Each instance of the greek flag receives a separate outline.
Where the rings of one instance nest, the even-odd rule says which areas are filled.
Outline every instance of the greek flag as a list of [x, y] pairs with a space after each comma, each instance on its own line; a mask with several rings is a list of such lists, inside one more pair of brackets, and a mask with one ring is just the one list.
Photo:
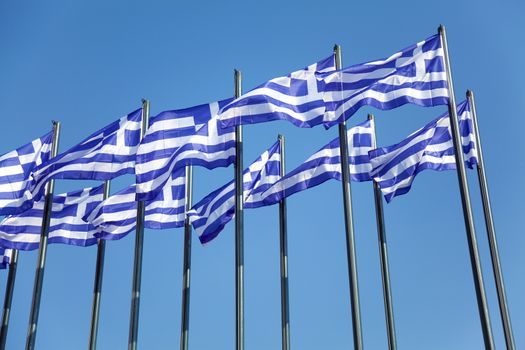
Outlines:
[[[49, 233], [48, 243], [60, 243], [79, 246], [89, 246], [95, 244], [97, 240], [94, 235], [96, 231], [95, 227], [86, 223], [81, 219], [84, 215], [94, 209], [103, 199], [103, 185], [53, 196], [53, 201]], [[33, 204], [32, 208], [20, 214], [6, 217], [0, 224], [0, 247], [22, 250], [33, 250], [38, 248], [40, 239], [45, 198]]]
[[228, 99], [177, 111], [172, 111], [168, 114], [162, 114], [156, 117], [152, 118], [149, 129], [137, 151], [136, 178], [137, 201], [153, 200], [162, 189], [171, 176], [172, 172], [187, 165], [203, 166], [209, 169], [228, 166], [235, 160], [235, 131], [233, 127], [223, 129], [219, 127], [217, 115], [220, 108], [232, 100]]
[[[453, 142], [450, 127], [450, 122], [448, 114], [444, 114], [409, 136], [401, 142], [392, 146], [376, 149], [369, 152], [372, 168], [372, 176], [379, 185], [388, 203], [395, 197], [407, 193], [410, 189], [416, 175], [423, 170], [428, 169], [439, 171], [456, 169], [456, 163]], [[477, 164], [478, 156], [468, 101], [464, 101], [457, 106], [460, 119], [460, 128], [462, 146], [466, 165], [470, 168]]]
[[[267, 190], [264, 194], [264, 204], [269, 205], [274, 204], [287, 197], [293, 194], [318, 185], [330, 179], [342, 180], [341, 168], [339, 138], [336, 138], [316, 152], [297, 168], [287, 174]], [[374, 128], [373, 121], [368, 120], [352, 128], [348, 129], [347, 133], [349, 154], [350, 177], [351, 181], [361, 182], [371, 180], [370, 173], [372, 169], [368, 153], [372, 149], [374, 133]]]
[[361, 106], [368, 105], [383, 110], [389, 110], [410, 103], [426, 107], [447, 104], [448, 100], [448, 88], [444, 60], [444, 54], [439, 34], [427, 39], [400, 51], [385, 59], [370, 62], [356, 65], [334, 72], [317, 74], [324, 83], [324, 100], [326, 104], [326, 111], [323, 124], [328, 128], [352, 116]]
[[[225, 185], [214, 191], [195, 204], [191, 210], [187, 213], [189, 219], [197, 233], [202, 244], [209, 242], [217, 236], [228, 222], [234, 217], [235, 211], [235, 185], [233, 180]], [[280, 178], [280, 173], [281, 151], [279, 142], [276, 142], [245, 170], [243, 174], [243, 184], [244, 208], [256, 208], [266, 205], [264, 202], [264, 193], [269, 188]]]
[[[122, 190], [111, 196], [98, 205], [94, 210], [84, 217], [85, 221], [90, 223], [99, 229], [95, 237], [108, 240], [116, 240], [121, 239], [136, 228], [136, 220], [137, 208], [135, 184]], [[175, 228], [184, 226], [185, 214], [185, 167], [174, 172], [169, 180], [154, 200], [145, 202], [145, 219], [144, 223], [146, 228], [155, 229], [164, 229]]]
[[9, 265], [11, 261], [13, 250], [11, 249], [7, 249], [0, 247], [0, 269], [6, 269], [7, 267], [7, 265]]
[[32, 174], [35, 168], [49, 159], [52, 143], [52, 132], [51, 132], [15, 150], [0, 156], [0, 215], [10, 215], [18, 213], [31, 208], [33, 196], [30, 191], [31, 189]]
[[42, 187], [51, 179], [79, 179], [108, 180], [127, 173], [133, 173], [134, 171], [136, 153], [140, 138], [142, 118], [142, 109], [138, 109], [93, 134], [77, 145], [44, 163], [34, 171], [34, 181], [32, 193], [40, 198]]
[[335, 71], [335, 64], [334, 55], [331, 56], [305, 68], [282, 77], [275, 78], [259, 86], [231, 102], [221, 110], [220, 117], [223, 127], [229, 127], [242, 124], [249, 124], [265, 122], [275, 120], [286, 120], [299, 127], [312, 127], [322, 123], [325, 110], [325, 105], [323, 101], [323, 82], [316, 79], [316, 73]]

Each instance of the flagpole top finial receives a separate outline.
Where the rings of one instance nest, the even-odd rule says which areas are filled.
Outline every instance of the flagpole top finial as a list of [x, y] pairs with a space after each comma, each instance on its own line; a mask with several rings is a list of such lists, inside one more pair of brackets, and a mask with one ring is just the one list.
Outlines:
[[61, 124], [60, 123], [60, 121], [56, 120], [52, 120], [52, 122], [53, 126]]
[[374, 115], [370, 113], [369, 115], [368, 113], [368, 120], [374, 120]]
[[142, 104], [144, 104], [148, 102], [148, 100], [144, 98], [141, 99]]
[[341, 48], [342, 47], [338, 44], [334, 44], [333, 49], [334, 52], [339, 51]]
[[445, 26], [442, 24], [440, 24], [438, 28], [438, 33], [441, 34], [441, 33], [445, 32]]
[[473, 91], [469, 89], [467, 89], [466, 94], [467, 98], [473, 97]]
[[285, 138], [284, 135], [280, 134], [278, 134], [278, 140], [280, 141], [284, 141]]

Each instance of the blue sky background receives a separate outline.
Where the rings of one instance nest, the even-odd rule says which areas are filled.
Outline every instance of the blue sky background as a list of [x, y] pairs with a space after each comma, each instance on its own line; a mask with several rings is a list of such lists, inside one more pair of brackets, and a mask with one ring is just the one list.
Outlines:
[[[242, 70], [244, 92], [273, 77], [294, 71], [330, 54], [334, 43], [342, 44], [344, 66], [381, 58], [436, 33], [439, 23], [446, 24], [457, 100], [462, 101], [467, 87], [475, 91], [499, 246], [517, 348], [525, 348], [525, 262], [523, 228], [523, 136], [525, 104], [523, 85], [525, 73], [519, 61], [525, 54], [523, 17], [524, 5], [519, 1], [364, 2], [264, 1], [192, 2], [172, 1], [0, 1], [0, 102], [2, 106], [0, 153], [7, 152], [49, 131], [52, 119], [62, 120], [61, 150], [65, 150], [93, 132], [140, 106], [141, 97], [150, 99], [152, 115], [167, 109], [183, 108], [228, 97], [233, 95], [233, 68]], [[399, 349], [482, 349], [483, 343], [455, 172], [426, 172], [419, 175], [410, 193], [385, 206], [397, 337]], [[341, 188], [335, 180], [291, 197], [288, 202], [291, 342], [293, 349], [350, 349], [352, 340]], [[81, 349], [87, 346], [96, 252], [96, 248], [51, 245], [48, 254], [37, 339], [37, 349]], [[245, 211], [245, 273], [246, 349], [257, 350], [280, 349], [280, 303], [278, 229], [278, 210], [277, 206]], [[235, 341], [234, 268], [233, 223], [217, 239], [203, 248], [194, 236], [191, 306], [190, 349], [232, 349]], [[177, 349], [180, 329], [183, 231], [179, 230], [146, 231], [145, 238], [139, 345], [142, 349]], [[376, 227], [371, 183], [352, 184], [364, 346], [369, 349], [387, 349]], [[123, 349], [127, 347], [134, 239], [132, 235], [107, 245], [98, 349]], [[279, 132], [287, 137], [287, 167], [289, 171], [338, 134], [336, 129], [299, 129], [283, 121], [245, 127], [245, 161], [247, 165], [274, 142]], [[408, 106], [383, 112], [363, 107], [349, 122], [349, 127], [363, 121], [369, 111], [375, 113], [379, 146], [393, 144], [445, 111], [445, 107], [427, 108]], [[7, 348], [18, 349], [24, 346], [37, 252], [21, 253]], [[475, 171], [468, 174], [496, 347], [505, 348]], [[194, 193], [197, 200], [233, 177], [233, 168], [212, 170], [195, 169]], [[95, 182], [56, 181], [56, 193], [96, 184]], [[127, 176], [114, 181], [112, 193], [129, 184], [134, 178]], [[0, 295], [2, 299], [7, 274], [0, 272]]]

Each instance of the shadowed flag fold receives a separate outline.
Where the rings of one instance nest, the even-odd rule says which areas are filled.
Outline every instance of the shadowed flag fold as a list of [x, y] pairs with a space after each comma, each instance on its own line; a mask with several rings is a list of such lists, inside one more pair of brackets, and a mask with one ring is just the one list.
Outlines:
[[[48, 244], [59, 243], [81, 246], [88, 246], [96, 244], [97, 240], [94, 235], [96, 231], [95, 227], [82, 221], [82, 217], [95, 208], [103, 200], [103, 186], [93, 187], [58, 195], [54, 195], [52, 207]], [[0, 246], [7, 248], [23, 250], [31, 250], [38, 249], [40, 240], [45, 198], [33, 204], [32, 208], [20, 214], [6, 217], [0, 224]]]
[[[408, 192], [417, 174], [422, 171], [428, 169], [439, 171], [456, 169], [456, 163], [453, 142], [450, 127], [450, 117], [446, 113], [415, 132], [399, 143], [391, 146], [376, 149], [369, 152], [371, 162], [373, 167], [372, 174], [374, 180], [378, 183], [387, 202], [389, 202], [395, 197]], [[466, 100], [457, 106], [462, 147], [465, 158], [465, 164], [472, 169], [477, 163], [478, 156], [469, 105]]]
[[[189, 219], [203, 244], [208, 242], [215, 238], [222, 230], [227, 223], [234, 217], [235, 211], [235, 185], [234, 181], [230, 181], [229, 183], [212, 192], [197, 203], [192, 208], [187, 214]], [[243, 186], [244, 208], [256, 208], [266, 205], [264, 202], [264, 192], [280, 178], [281, 151], [279, 141], [277, 141], [243, 172]]]
[[76, 179], [109, 180], [127, 173], [134, 173], [135, 160], [137, 148], [140, 141], [140, 137], [142, 118], [142, 109], [139, 109], [125, 116], [96, 132], [77, 145], [40, 165], [34, 172], [34, 180], [32, 192], [39, 199], [43, 193], [43, 186], [51, 179]]
[[365, 105], [372, 106], [381, 110], [389, 110], [409, 103], [427, 107], [448, 104], [448, 87], [444, 62], [444, 53], [439, 35], [435, 35], [427, 39], [400, 51], [387, 58], [351, 66], [337, 71], [317, 74], [318, 78], [322, 81], [324, 90], [323, 99], [326, 105], [326, 111], [323, 122], [326, 129], [349, 118], [360, 108]]
[[210, 169], [229, 166], [235, 160], [235, 131], [233, 127], [223, 129], [219, 127], [217, 115], [220, 108], [228, 103], [231, 99], [224, 100], [158, 115], [150, 120], [150, 126], [137, 151], [136, 178], [136, 185], [137, 200], [145, 201], [154, 199], [169, 179], [173, 172], [188, 165], [202, 166]]
[[19, 213], [31, 208], [33, 201], [33, 196], [31, 192], [32, 174], [36, 167], [49, 160], [51, 150], [53, 133], [51, 132], [15, 150], [0, 156], [0, 215], [11, 215]]

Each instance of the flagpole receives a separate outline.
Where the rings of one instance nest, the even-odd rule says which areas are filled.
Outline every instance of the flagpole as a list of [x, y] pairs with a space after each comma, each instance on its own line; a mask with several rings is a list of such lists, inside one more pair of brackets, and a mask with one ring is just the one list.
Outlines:
[[448, 105], [450, 122], [455, 153], [456, 164], [458, 179], [462, 201], [462, 205], [470, 256], [471, 264], [474, 280], [478, 307], [485, 345], [486, 349], [494, 349], [494, 345], [487, 301], [484, 287], [482, 269], [478, 250], [477, 241], [471, 207], [468, 185], [467, 181], [458, 119], [449, 58], [445, 27], [441, 25], [438, 30], [443, 46], [445, 64], [449, 93], [449, 100]]
[[[45, 187], [43, 216], [36, 270], [34, 284], [27, 336], [26, 341], [26, 350], [33, 350], [35, 346], [38, 320], [41, 298], [46, 258], [48, 236], [52, 210], [54, 186], [54, 179], [51, 179]], [[53, 138], [50, 159], [56, 156], [58, 152], [58, 146], [60, 130], [60, 121], [53, 121]]]
[[[395, 350], [397, 347], [393, 309], [393, 305], [391, 291], [390, 277], [388, 256], [386, 232], [384, 216], [383, 199], [379, 185], [377, 182], [373, 181], [374, 198], [375, 202], [377, 228], [380, 256], [381, 272], [385, 310], [385, 315], [387, 327], [388, 342], [390, 350]], [[377, 148], [374, 116], [370, 113], [368, 117], [373, 126], [373, 135], [372, 146], [375, 150]]]
[[[96, 348], [98, 330], [100, 306], [101, 298], [105, 252], [106, 241], [102, 239], [98, 239], [97, 246], [97, 250], [96, 267], [94, 285], [92, 308], [92, 313], [90, 326], [89, 347], [88, 345], [89, 350], [95, 350]], [[110, 181], [106, 180], [104, 183], [103, 201], [109, 197], [110, 187]]]
[[[185, 218], [184, 237], [183, 276], [182, 297], [181, 333], [180, 348], [182, 350], [188, 350], [189, 332], [190, 302], [190, 283], [191, 261], [192, 228], [188, 217]], [[185, 187], [185, 194], [186, 200], [185, 207], [187, 212], [191, 209], [192, 203], [192, 176], [193, 178], [192, 166], [186, 166]]]
[[504, 331], [507, 349], [514, 350], [515, 346], [512, 329], [510, 316], [507, 304], [506, 296], [496, 237], [488, 189], [488, 185], [485, 173], [485, 169], [480, 136], [478, 125], [474, 94], [470, 89], [466, 93], [471, 110], [472, 119], [476, 140], [478, 160], [477, 169], [479, 183], [486, 226], [495, 281], [497, 291], [501, 317]]
[[[235, 277], [236, 283], [236, 350], [244, 350], [244, 243], [243, 200], [243, 150], [242, 125], [237, 125], [235, 129], [236, 150], [235, 173], [235, 251], [236, 273]], [[242, 73], [238, 70], [234, 70], [234, 97], [237, 98], [242, 95]]]
[[6, 289], [4, 300], [4, 304], [2, 316], [2, 322], [0, 330], [0, 350], [4, 350], [6, 346], [7, 335], [11, 310], [12, 300], [14, 291], [16, 276], [18, 259], [19, 251], [14, 249], [9, 264], [9, 271], [7, 280]]
[[[287, 232], [287, 215], [286, 200], [284, 197], [279, 203], [279, 221], [280, 243], [280, 261], [281, 283], [281, 310], [282, 332], [282, 350], [290, 350], [290, 329], [289, 306], [289, 295], [288, 272], [288, 255]], [[281, 155], [280, 172], [280, 178], [285, 177], [285, 138], [282, 134], [278, 136], [280, 147]]]
[[[359, 350], [363, 349], [362, 339], [361, 322], [359, 296], [357, 269], [353, 220], [351, 193], [348, 154], [348, 144], [346, 123], [344, 117], [339, 126], [340, 153], [342, 172], [342, 182], [344, 209], [345, 228], [346, 236], [347, 260], [348, 268], [351, 306], [354, 349]], [[335, 68], [338, 70], [342, 68], [342, 62], [341, 47], [336, 44], [334, 48], [335, 60]]]
[[[132, 295], [130, 315], [130, 324], [128, 346], [128, 350], [136, 350], [137, 346], [139, 319], [140, 298], [141, 286], [142, 263], [143, 253], [144, 227], [145, 207], [144, 201], [138, 201], [137, 204], [136, 229], [134, 257], [132, 289]], [[150, 105], [148, 100], [142, 99], [142, 121], [141, 138], [143, 138], [148, 127], [149, 121], [149, 109]]]

